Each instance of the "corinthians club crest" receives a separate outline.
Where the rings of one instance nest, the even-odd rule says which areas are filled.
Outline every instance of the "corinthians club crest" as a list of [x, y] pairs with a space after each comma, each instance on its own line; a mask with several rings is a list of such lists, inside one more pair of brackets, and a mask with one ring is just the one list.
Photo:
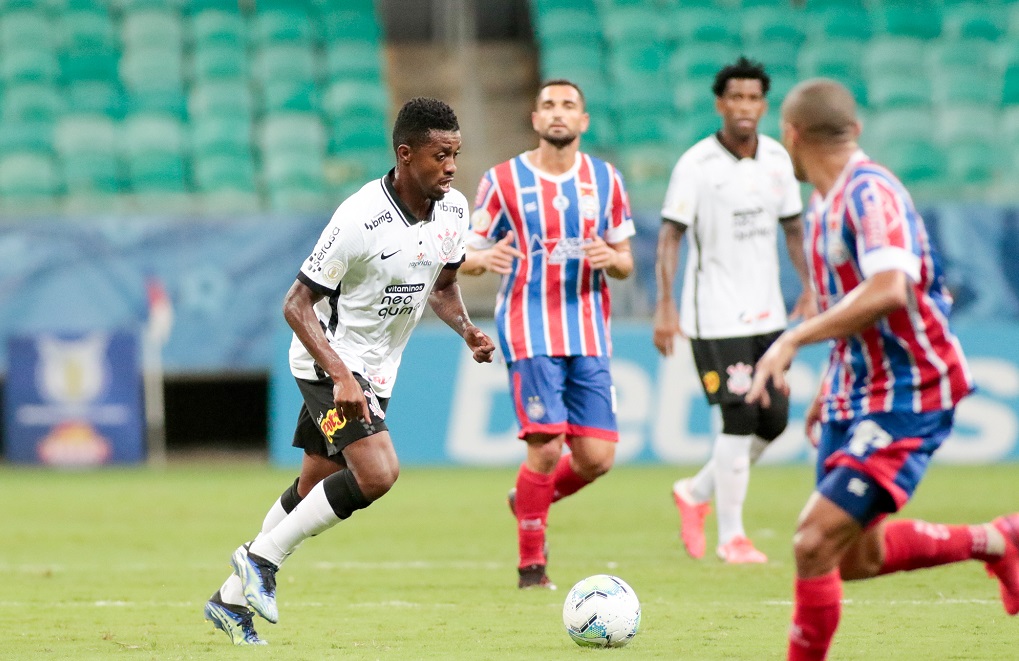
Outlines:
[[458, 234], [456, 231], [450, 232], [450, 230], [446, 229], [444, 234], [439, 234], [440, 246], [439, 248], [441, 261], [445, 263], [451, 260], [456, 245], [456, 238]]

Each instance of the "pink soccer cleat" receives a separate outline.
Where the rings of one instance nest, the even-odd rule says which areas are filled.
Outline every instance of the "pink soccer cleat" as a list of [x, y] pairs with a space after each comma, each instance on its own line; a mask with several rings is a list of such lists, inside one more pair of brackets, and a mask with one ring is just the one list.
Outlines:
[[688, 479], [683, 479], [674, 483], [672, 491], [674, 500], [680, 516], [680, 535], [688, 554], [696, 560], [704, 556], [706, 546], [704, 530], [705, 520], [711, 509], [710, 502], [699, 503], [695, 501], [690, 493]]
[[988, 574], [996, 578], [1000, 584], [1000, 593], [1005, 610], [1010, 615], [1019, 614], [1019, 513], [1013, 513], [993, 519], [992, 524], [1003, 536], [1005, 541], [1005, 552], [1000, 559], [986, 564]]
[[750, 540], [745, 537], [735, 537], [727, 543], [718, 547], [716, 551], [719, 558], [724, 561], [731, 564], [762, 564], [767, 562], [767, 556], [755, 548]]

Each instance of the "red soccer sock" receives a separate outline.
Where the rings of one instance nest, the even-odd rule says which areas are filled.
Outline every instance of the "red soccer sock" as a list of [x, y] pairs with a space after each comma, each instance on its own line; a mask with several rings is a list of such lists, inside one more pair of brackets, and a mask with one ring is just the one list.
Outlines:
[[837, 569], [825, 575], [807, 579], [796, 578], [795, 587], [795, 603], [792, 626], [789, 634], [788, 661], [819, 661], [825, 659], [832, 639], [839, 623], [841, 609], [842, 587], [841, 578]]
[[517, 478], [515, 507], [518, 523], [519, 567], [525, 567], [536, 564], [544, 565], [546, 561], [544, 554], [545, 534], [549, 509], [552, 501], [553, 489], [553, 476], [541, 474], [530, 470], [526, 465], [521, 465]]
[[936, 566], [972, 559], [984, 561], [995, 560], [1000, 557], [1000, 552], [996, 554], [988, 553], [988, 532], [984, 526], [978, 526], [933, 524], [918, 520], [899, 520], [887, 522], [883, 535], [884, 559], [879, 575]]
[[591, 483], [588, 480], [575, 472], [571, 465], [571, 454], [565, 454], [559, 460], [552, 474], [554, 489], [552, 502], [556, 502], [578, 491], [582, 488]]

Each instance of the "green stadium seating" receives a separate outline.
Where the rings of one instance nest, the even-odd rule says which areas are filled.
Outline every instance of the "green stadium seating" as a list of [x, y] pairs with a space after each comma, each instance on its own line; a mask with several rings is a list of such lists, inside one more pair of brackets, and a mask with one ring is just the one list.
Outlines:
[[6, 209], [16, 209], [35, 202], [48, 202], [53, 200], [53, 196], [60, 192], [61, 183], [57, 167], [53, 159], [46, 155], [35, 153], [15, 153], [0, 156], [0, 196]]
[[134, 193], [183, 193], [187, 191], [185, 163], [180, 154], [166, 152], [146, 151], [130, 155], [126, 159], [126, 167], [131, 188]]
[[944, 38], [930, 45], [926, 62], [931, 72], [938, 74], [947, 69], [956, 69], [963, 68], [971, 70], [974, 75], [990, 75], [994, 64], [995, 53], [993, 48], [988, 42], [973, 39], [961, 40]]
[[251, 116], [254, 106], [251, 89], [247, 82], [241, 79], [225, 79], [199, 82], [195, 83], [190, 89], [188, 103], [189, 111], [192, 118], [200, 118], [204, 116], [234, 116], [247, 118]]
[[244, 117], [212, 116], [192, 121], [191, 128], [192, 150], [196, 158], [215, 156], [245, 157], [250, 160], [252, 152], [252, 128], [249, 119]]
[[576, 9], [594, 12], [596, 4], [595, 0], [532, 0], [532, 5], [534, 13], [541, 17], [545, 12], [559, 9]]
[[359, 187], [370, 179], [383, 176], [395, 163], [395, 158], [392, 146], [388, 146], [384, 148], [367, 149], [358, 152], [332, 155], [325, 160], [323, 164], [325, 178], [327, 186], [333, 190], [349, 190], [350, 186]]
[[898, 140], [884, 144], [879, 151], [871, 155], [890, 169], [906, 183], [935, 183], [943, 181], [945, 176], [945, 156], [942, 150], [931, 140], [916, 139], [912, 140]]
[[993, 42], [1001, 38], [1007, 32], [1008, 24], [1006, 13], [1003, 8], [986, 4], [968, 4], [947, 8], [944, 17], [944, 24], [946, 36], [958, 39], [967, 39], [984, 40]]
[[713, 91], [714, 74], [697, 77], [691, 77], [677, 81], [673, 89], [673, 105], [681, 114], [693, 114], [708, 110], [713, 111], [716, 98]]
[[33, 48], [29, 47], [4, 52], [0, 60], [0, 79], [6, 85], [21, 82], [46, 82], [51, 83], [57, 80], [59, 72], [58, 62], [53, 52], [44, 48]]
[[738, 47], [740, 40], [740, 33], [733, 23], [732, 14], [720, 8], [694, 7], [686, 7], [681, 5], [674, 10], [670, 19], [664, 23], [672, 39], [678, 42], [681, 47], [694, 42], [719, 44], [731, 47]]
[[611, 44], [625, 45], [638, 43], [655, 38], [657, 31], [656, 26], [660, 25], [659, 14], [650, 6], [633, 6], [629, 7], [607, 8], [601, 12], [602, 30], [605, 40]]
[[120, 118], [123, 114], [126, 105], [124, 95], [118, 84], [114, 82], [102, 80], [81, 80], [68, 83], [66, 92], [69, 109], [84, 113], [94, 113], [106, 115], [112, 118]]
[[541, 67], [543, 79], [560, 78], [566, 78], [577, 82], [582, 85], [586, 82], [593, 80], [604, 80], [605, 64], [605, 57], [599, 44], [585, 43], [581, 44], [566, 44], [546, 47], [541, 53]]
[[931, 83], [929, 77], [919, 76], [914, 73], [893, 71], [884, 74], [872, 75], [867, 82], [867, 93], [869, 104], [878, 109], [885, 109], [904, 106], [911, 107], [926, 107], [931, 105], [932, 101]]
[[54, 86], [36, 83], [30, 83], [8, 87], [0, 98], [0, 115], [3, 121], [20, 120], [40, 120], [52, 122], [61, 115], [67, 108], [66, 98]]
[[249, 154], [210, 153], [202, 156], [196, 156], [194, 163], [194, 180], [199, 191], [206, 192], [236, 191], [247, 193], [256, 193], [256, 175], [253, 161]]
[[313, 84], [316, 78], [316, 63], [313, 51], [305, 46], [286, 44], [284, 45], [268, 45], [258, 51], [255, 57], [255, 65], [252, 70], [253, 76], [258, 82], [264, 85], [274, 81], [285, 81], [297, 83]]
[[1019, 106], [1019, 62], [1014, 62], [1005, 69], [1002, 79], [1002, 90], [1001, 103], [1005, 106]]
[[798, 70], [800, 77], [805, 78], [820, 76], [834, 77], [847, 76], [858, 78], [863, 76], [863, 68], [861, 62], [862, 49], [857, 42], [850, 40], [836, 40], [821, 44], [808, 43], [801, 48], [798, 55]]
[[[847, 7], [831, 7], [811, 13], [803, 23], [804, 28], [807, 34], [807, 40], [817, 42], [822, 45], [828, 40], [849, 40], [859, 42], [865, 42], [872, 38], [873, 32], [870, 14], [860, 7], [845, 6]], [[814, 7], [814, 2], [810, 2], [807, 8]]]
[[368, 42], [341, 42], [327, 46], [326, 52], [326, 81], [351, 80], [380, 81], [383, 77], [381, 60], [382, 54], [377, 44]]
[[748, 57], [764, 64], [769, 76], [796, 76], [798, 71], [797, 63], [798, 55], [800, 50], [799, 46], [793, 43], [784, 41], [745, 41], [743, 51]]
[[377, 20], [373, 12], [355, 9], [336, 8], [323, 12], [318, 24], [323, 33], [319, 35], [318, 40], [326, 44], [338, 41], [365, 41], [378, 42], [381, 37], [381, 31]]
[[118, 65], [119, 59], [117, 53], [106, 50], [77, 50], [64, 53], [61, 58], [60, 70], [66, 82], [90, 80], [91, 81], [116, 81], [118, 76]]
[[771, 84], [767, 97], [770, 104], [778, 109], [787, 94], [798, 81], [798, 79], [795, 73], [776, 73], [771, 76]]
[[863, 125], [862, 139], [865, 145], [882, 145], [894, 142], [898, 140], [928, 140], [936, 135], [936, 123], [933, 111], [913, 108], [894, 108], [874, 113], [870, 120]]
[[912, 3], [881, 4], [874, 8], [875, 23], [879, 31], [887, 35], [923, 39], [931, 39], [937, 37], [941, 34], [942, 29], [940, 8], [936, 5], [927, 5], [919, 9]]
[[1000, 102], [1002, 91], [1001, 78], [984, 70], [957, 67], [938, 70], [937, 75], [933, 76], [933, 99], [939, 106], [962, 106], [969, 105], [991, 107], [997, 106]]
[[127, 90], [179, 88], [183, 85], [183, 67], [181, 51], [174, 49], [138, 47], [130, 50], [125, 50], [120, 61], [120, 72], [123, 85]]
[[142, 113], [135, 115], [130, 115], [123, 120], [121, 145], [126, 155], [137, 156], [152, 153], [161, 153], [177, 155], [183, 154], [188, 142], [185, 138], [183, 126], [179, 119], [169, 114], [149, 113]]
[[196, 81], [216, 79], [228, 79], [245, 78], [248, 74], [247, 54], [242, 47], [222, 44], [216, 44], [196, 49], [193, 54], [193, 76]]
[[211, 46], [228, 46], [236, 48], [244, 45], [244, 22], [235, 5], [232, 11], [212, 9], [206, 10], [193, 14], [190, 20], [190, 33], [196, 49], [201, 49]]
[[109, 117], [99, 114], [69, 114], [60, 119], [55, 129], [54, 136], [54, 145], [58, 153], [62, 155], [95, 152], [114, 154], [118, 139], [117, 129], [114, 123]]
[[915, 75], [919, 67], [923, 64], [929, 44], [919, 39], [898, 37], [875, 37], [864, 51], [862, 57], [864, 73], [868, 78], [896, 72], [909, 73]]
[[806, 33], [801, 24], [801, 17], [786, 7], [765, 6], [750, 10], [744, 9], [743, 13], [741, 34], [743, 42], [783, 42], [791, 44], [795, 47], [799, 47], [806, 38]]
[[272, 44], [293, 44], [307, 47], [313, 40], [312, 25], [310, 18], [307, 12], [299, 7], [268, 9], [258, 9], [248, 22], [251, 27], [252, 43], [256, 46]]
[[363, 113], [379, 117], [385, 117], [388, 109], [388, 95], [384, 87], [377, 83], [354, 81], [339, 81], [330, 85], [323, 98], [322, 109], [327, 117], [334, 118], [353, 113]]
[[733, 50], [722, 49], [711, 45], [705, 47], [699, 44], [676, 49], [669, 59], [668, 66], [669, 71], [675, 80], [681, 82], [688, 79], [701, 79], [713, 78], [720, 69], [733, 62], [738, 54]]
[[61, 162], [67, 194], [79, 196], [110, 195], [120, 193], [124, 185], [121, 165], [114, 153], [98, 152], [77, 152], [61, 155]]
[[8, 121], [0, 122], [0, 155], [17, 152], [34, 153], [49, 155], [53, 150], [53, 123], [39, 120], [24, 120], [20, 121]]
[[576, 9], [555, 9], [542, 15], [536, 26], [536, 33], [539, 41], [542, 45], [563, 42], [600, 42], [602, 35], [601, 25], [594, 13]]
[[183, 30], [179, 16], [173, 11], [151, 8], [127, 13], [123, 16], [121, 33], [123, 45], [127, 49], [135, 49], [139, 48], [168, 51], [172, 50], [181, 51], [183, 40]]
[[114, 24], [108, 13], [92, 7], [85, 9], [68, 11], [60, 16], [57, 22], [59, 26], [58, 31], [63, 48], [68, 51], [80, 52], [101, 51], [110, 51], [116, 48], [117, 42]]
[[697, 142], [717, 132], [721, 127], [721, 119], [715, 112], [713, 107], [707, 107], [676, 118], [672, 124], [671, 141], [677, 148], [676, 159], [684, 151]]
[[947, 167], [947, 172], [954, 182], [966, 185], [979, 184], [987, 184], [994, 178], [997, 167], [994, 157], [997, 152], [995, 141], [975, 138], [966, 138], [947, 143], [945, 150]]
[[3, 14], [0, 23], [0, 45], [4, 52], [28, 48], [33, 49], [49, 49], [52, 45], [53, 28], [46, 15], [40, 12], [31, 10], [21, 10]]
[[387, 123], [385, 115], [379, 115], [372, 113], [355, 113], [337, 117], [331, 121], [328, 149], [328, 154], [344, 154], [369, 150], [385, 149], [391, 146], [391, 137], [383, 128]]
[[620, 45], [610, 50], [606, 62], [610, 80], [617, 85], [625, 85], [639, 88], [648, 85], [660, 85], [665, 83], [666, 57], [667, 50], [660, 42], [646, 42], [632, 45]]
[[326, 144], [325, 131], [319, 115], [313, 113], [281, 113], [264, 117], [258, 131], [258, 144], [263, 152], [272, 153], [295, 150], [313, 153], [322, 153]]
[[958, 106], [941, 109], [937, 118], [937, 135], [945, 144], [971, 140], [994, 142], [997, 130], [997, 110], [989, 107]]
[[262, 113], [269, 113], [289, 111], [309, 112], [319, 110], [320, 104], [318, 88], [311, 81], [273, 80], [262, 84], [260, 99], [261, 103], [259, 107]]

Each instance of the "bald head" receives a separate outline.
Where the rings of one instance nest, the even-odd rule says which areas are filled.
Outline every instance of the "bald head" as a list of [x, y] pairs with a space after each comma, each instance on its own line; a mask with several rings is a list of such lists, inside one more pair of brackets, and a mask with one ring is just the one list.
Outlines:
[[782, 120], [796, 128], [803, 139], [809, 142], [835, 144], [853, 141], [858, 137], [858, 129], [855, 100], [849, 90], [834, 80], [823, 78], [815, 78], [797, 84], [786, 96], [781, 108]]

